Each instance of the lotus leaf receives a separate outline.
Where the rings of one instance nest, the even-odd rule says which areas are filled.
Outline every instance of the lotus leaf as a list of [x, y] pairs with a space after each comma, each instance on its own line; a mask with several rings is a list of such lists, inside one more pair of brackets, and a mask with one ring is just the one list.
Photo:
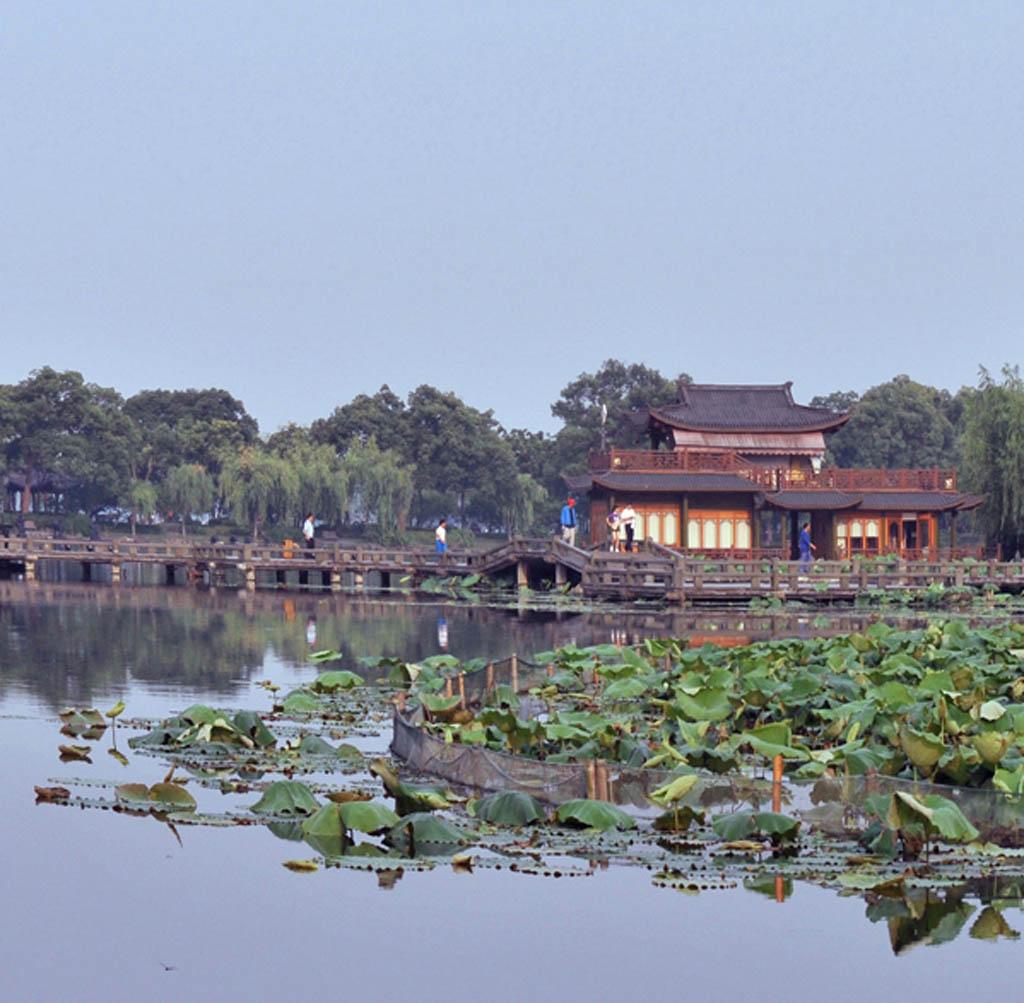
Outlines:
[[614, 828], [631, 829], [636, 827], [635, 819], [618, 807], [603, 801], [590, 799], [575, 799], [563, 803], [556, 808], [555, 817], [559, 822], [603, 831]]
[[115, 797], [118, 802], [130, 806], [144, 807], [155, 810], [193, 811], [197, 804], [195, 798], [184, 788], [177, 784], [166, 782], [159, 782], [148, 788], [145, 784], [136, 783], [120, 785], [115, 788]]
[[277, 781], [270, 784], [259, 801], [250, 807], [251, 811], [257, 814], [285, 816], [308, 816], [314, 814], [321, 807], [311, 792], [305, 785], [297, 781]]
[[399, 822], [399, 816], [386, 805], [372, 801], [350, 801], [337, 806], [340, 817], [347, 830], [357, 830], [368, 834], [372, 834], [389, 829]]
[[654, 791], [649, 795], [652, 800], [663, 805], [678, 802], [690, 792], [700, 779], [694, 774], [680, 776]]
[[981, 756], [984, 761], [991, 766], [999, 764], [1015, 738], [1015, 734], [993, 731], [988, 731], [971, 736], [971, 743], [973, 747]]
[[337, 750], [322, 738], [320, 736], [306, 734], [301, 737], [298, 747], [299, 754], [314, 756], [336, 756]]
[[606, 687], [603, 694], [604, 699], [612, 701], [635, 699], [647, 691], [647, 685], [642, 679], [634, 677], [632, 678], [620, 678]]
[[952, 842], [968, 842], [978, 837], [978, 831], [966, 818], [955, 803], [938, 795], [929, 795], [921, 799], [902, 791], [897, 791], [892, 795], [887, 816], [888, 823], [892, 828], [902, 830], [908, 826], [921, 825], [927, 833], [935, 833]]
[[365, 680], [356, 673], [346, 670], [336, 670], [323, 673], [311, 684], [311, 688], [317, 693], [331, 693], [341, 689], [348, 689], [366, 684]]
[[940, 737], [929, 733], [921, 732], [904, 725], [900, 730], [899, 735], [901, 748], [907, 757], [917, 768], [928, 771], [932, 770], [946, 750], [945, 744]]
[[322, 649], [310, 653], [308, 657], [309, 661], [316, 663], [328, 661], [340, 660], [344, 656], [341, 652], [334, 649]]
[[518, 791], [502, 791], [485, 796], [476, 803], [476, 816], [483, 821], [498, 825], [520, 826], [544, 819], [546, 815], [543, 806], [537, 799], [526, 793]]
[[295, 690], [286, 697], [282, 706], [283, 711], [288, 714], [309, 714], [324, 711], [324, 704], [313, 694], [303, 690]]
[[1020, 933], [1010, 927], [1001, 912], [991, 906], [986, 906], [981, 912], [970, 929], [970, 937], [977, 939], [996, 939], [1000, 936], [1015, 940], [1020, 938]]
[[276, 738], [256, 713], [251, 711], [241, 711], [235, 715], [232, 722], [235, 729], [252, 740], [256, 745], [262, 748], [270, 747], [276, 744]]
[[433, 851], [444, 853], [445, 849], [467, 844], [471, 841], [469, 835], [445, 820], [438, 818], [430, 813], [422, 812], [407, 815], [389, 831], [388, 842], [412, 856], [424, 851], [429, 854]]
[[732, 715], [734, 709], [727, 692], [721, 689], [709, 690], [705, 689], [697, 692], [691, 696], [684, 692], [677, 692], [672, 702], [691, 720], [701, 722], [710, 722], [722, 720]]
[[800, 825], [799, 821], [788, 816], [770, 812], [759, 812], [742, 811], [727, 815], [719, 816], [713, 819], [712, 828], [717, 835], [727, 841], [745, 840], [754, 835], [764, 835], [772, 837], [773, 841], [780, 842], [795, 839]]

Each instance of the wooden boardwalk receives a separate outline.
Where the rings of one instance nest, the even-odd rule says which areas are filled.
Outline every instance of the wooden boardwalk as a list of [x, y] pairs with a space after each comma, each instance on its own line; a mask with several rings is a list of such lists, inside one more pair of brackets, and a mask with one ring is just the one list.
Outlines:
[[961, 587], [1016, 592], [1024, 590], [1024, 566], [1019, 562], [975, 561], [899, 561], [889, 558], [818, 561], [808, 567], [775, 558], [706, 558], [682, 554], [646, 540], [635, 553], [620, 553], [571, 547], [557, 538], [517, 538], [485, 551], [450, 551], [440, 556], [423, 548], [335, 545], [310, 550], [279, 544], [207, 543], [180, 541], [52, 539], [37, 536], [0, 538], [0, 568], [33, 581], [46, 562], [75, 562], [81, 566], [84, 580], [93, 580], [93, 568], [105, 568], [102, 578], [116, 584], [132, 577], [125, 569], [146, 565], [161, 568], [166, 583], [189, 582], [249, 589], [290, 588], [362, 589], [370, 575], [377, 576], [381, 587], [416, 586], [428, 578], [504, 577], [517, 587], [541, 587], [543, 582], [578, 587], [584, 596], [686, 602], [748, 602], [754, 598], [799, 599], [818, 602], [847, 601], [877, 589], [887, 593]]

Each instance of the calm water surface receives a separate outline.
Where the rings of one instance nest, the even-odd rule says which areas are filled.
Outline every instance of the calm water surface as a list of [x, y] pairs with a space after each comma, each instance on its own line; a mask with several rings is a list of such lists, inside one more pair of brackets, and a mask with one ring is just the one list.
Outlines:
[[[0, 788], [7, 811], [0, 868], [6, 900], [0, 938], [0, 1000], [299, 999], [321, 992], [357, 1000], [592, 999], [673, 997], [859, 1000], [908, 994], [931, 1000], [962, 999], [980, 989], [1014, 1000], [1024, 953], [1018, 941], [973, 941], [965, 928], [953, 942], [893, 955], [886, 924], [868, 921], [863, 900], [799, 883], [784, 904], [742, 889], [689, 895], [653, 886], [647, 871], [614, 865], [589, 877], [555, 880], [500, 871], [406, 873], [391, 889], [380, 888], [375, 874], [336, 869], [296, 875], [280, 865], [297, 851], [262, 827], [179, 826], [181, 845], [161, 822], [34, 802], [33, 787], [66, 778], [154, 783], [167, 771], [164, 761], [132, 755], [120, 730], [129, 767], [97, 754], [92, 764], [60, 763], [58, 711], [69, 705], [107, 707], [124, 698], [132, 718], [168, 716], [195, 702], [261, 710], [268, 706], [267, 692], [255, 682], [270, 678], [285, 690], [318, 674], [305, 658], [311, 647], [337, 647], [348, 659], [379, 653], [415, 659], [447, 649], [460, 658], [531, 652], [574, 641], [580, 645], [652, 634], [814, 633], [826, 626], [805, 616], [638, 614], [538, 615], [524, 612], [332, 597], [231, 594], [0, 582]], [[385, 751], [389, 734], [360, 743], [369, 751]], [[1011, 926], [1024, 927], [1019, 909], [1004, 912]]]

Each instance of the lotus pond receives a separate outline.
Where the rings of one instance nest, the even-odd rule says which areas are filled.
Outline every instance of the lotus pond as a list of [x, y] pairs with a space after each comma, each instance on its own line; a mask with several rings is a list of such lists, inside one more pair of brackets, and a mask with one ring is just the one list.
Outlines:
[[[744, 637], [737, 617], [657, 624], [654, 610], [545, 615], [444, 605], [79, 586], [62, 590], [5, 582], [0, 593], [0, 709], [4, 740], [0, 785], [9, 811], [3, 873], [9, 893], [2, 942], [4, 999], [194, 998], [344, 992], [357, 998], [517, 999], [536, 994], [599, 999], [685, 987], [716, 999], [752, 992], [852, 999], [909, 989], [945, 1000], [975, 990], [1014, 991], [1024, 858], [1011, 837], [1021, 766], [1021, 633], [1006, 620], [834, 624], [780, 610], [776, 630], [746, 613], [760, 647], [683, 646], [680, 635]], [[658, 781], [616, 808], [490, 796], [411, 774], [389, 756], [392, 698], [401, 689], [426, 708], [439, 742], [542, 762], [602, 758], [611, 769], [647, 771]], [[455, 681], [514, 651], [528, 654], [543, 670], [518, 697], [497, 683], [478, 705], [458, 699]], [[786, 798], [773, 812], [768, 762], [784, 755]], [[967, 789], [1003, 813], [983, 818], [956, 793]], [[863, 797], [824, 799], [827, 788], [873, 784]], [[1001, 832], [972, 831], [995, 817]], [[842, 640], [815, 639], [838, 629]]]

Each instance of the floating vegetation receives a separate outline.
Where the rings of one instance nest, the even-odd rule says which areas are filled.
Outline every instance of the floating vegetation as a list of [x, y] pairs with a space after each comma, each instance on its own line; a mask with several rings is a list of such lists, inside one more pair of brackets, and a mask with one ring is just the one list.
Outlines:
[[[689, 894], [738, 887], [783, 901], [800, 881], [863, 897], [868, 921], [886, 924], [894, 952], [914, 943], [943, 943], [965, 931], [980, 939], [1014, 939], [1019, 935], [1002, 913], [1024, 898], [1024, 839], [1020, 824], [1024, 781], [1024, 629], [939, 623], [917, 631], [896, 631], [880, 625], [840, 638], [771, 642], [727, 649], [651, 640], [635, 648], [567, 648], [512, 662], [507, 671], [445, 655], [414, 664], [368, 658], [357, 672], [331, 669], [279, 701], [276, 686], [263, 685], [274, 705], [266, 712], [227, 710], [197, 704], [167, 720], [146, 723], [128, 743], [128, 765], [164, 760], [169, 770], [160, 783], [120, 782], [95, 777], [51, 778], [35, 788], [38, 803], [110, 810], [167, 825], [176, 840], [189, 826], [260, 826], [282, 843], [281, 866], [305, 874], [342, 868], [372, 873], [385, 890], [407, 875], [445, 865], [461, 875], [495, 870], [523, 876], [592, 877], [610, 865], [635, 868], [657, 887]], [[360, 738], [380, 740], [397, 699], [422, 708], [421, 734], [456, 755], [500, 756], [508, 788], [521, 768], [531, 788], [486, 793], [410, 775], [390, 758], [358, 751]], [[588, 771], [591, 796], [552, 796], [544, 770]], [[63, 722], [88, 733], [96, 716], [73, 710]], [[784, 767], [778, 784], [759, 773], [778, 756]], [[96, 746], [82, 744], [84, 763]], [[328, 650], [313, 660], [335, 661]]]

